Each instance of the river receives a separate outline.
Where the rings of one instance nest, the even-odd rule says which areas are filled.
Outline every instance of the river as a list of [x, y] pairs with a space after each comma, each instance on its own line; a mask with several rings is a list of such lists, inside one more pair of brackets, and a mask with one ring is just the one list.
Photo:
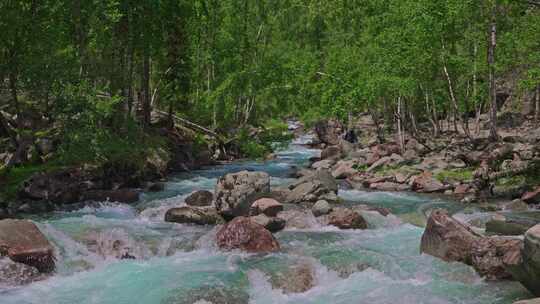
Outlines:
[[[268, 303], [300, 303], [432, 304], [455, 303], [480, 304], [509, 303], [530, 295], [517, 282], [485, 282], [469, 267], [459, 263], [446, 263], [430, 256], [418, 254], [423, 228], [408, 223], [422, 222], [424, 214], [434, 207], [445, 207], [459, 213], [459, 204], [439, 198], [403, 193], [364, 192], [356, 190], [340, 190], [338, 195], [351, 204], [363, 203], [387, 207], [396, 215], [384, 217], [374, 213], [367, 217], [370, 230], [341, 231], [332, 227], [318, 227], [302, 230], [288, 229], [275, 234], [283, 249], [279, 253], [264, 255], [219, 252], [214, 244], [215, 228], [167, 223], [163, 221], [164, 212], [170, 207], [183, 205], [184, 198], [194, 190], [213, 189], [218, 177], [226, 173], [245, 169], [269, 172], [272, 177], [272, 185], [283, 185], [293, 180], [288, 177], [294, 167], [305, 166], [309, 158], [320, 152], [302, 146], [304, 138], [300, 138], [278, 153], [275, 160], [264, 162], [241, 162], [211, 167], [203, 170], [171, 176], [164, 191], [156, 193], [144, 193], [139, 204], [128, 205], [105, 202], [95, 206], [69, 212], [58, 212], [34, 218], [40, 228], [54, 244], [57, 257], [57, 273], [48, 279], [18, 288], [0, 287], [0, 304], [93, 304]], [[309, 264], [315, 274], [315, 286], [306, 292], [288, 294], [279, 289], [273, 289], [271, 282], [289, 267], [300, 263]], [[99, 254], [88, 249], [89, 238], [104, 246], [120, 238], [140, 258], [120, 260], [111, 257], [103, 250]]]

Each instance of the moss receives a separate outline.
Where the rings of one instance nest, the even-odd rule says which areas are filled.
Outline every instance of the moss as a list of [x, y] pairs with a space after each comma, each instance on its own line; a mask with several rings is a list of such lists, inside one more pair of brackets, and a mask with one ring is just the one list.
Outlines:
[[438, 172], [435, 176], [436, 179], [442, 182], [455, 182], [459, 181], [461, 182], [474, 180], [473, 179], [474, 168], [465, 168], [463, 169], [457, 169], [445, 170]]
[[517, 176], [509, 177], [505, 177], [498, 179], [495, 183], [496, 186], [505, 187], [510, 187], [523, 185], [527, 183], [527, 180], [525, 176], [521, 175], [515, 175]]

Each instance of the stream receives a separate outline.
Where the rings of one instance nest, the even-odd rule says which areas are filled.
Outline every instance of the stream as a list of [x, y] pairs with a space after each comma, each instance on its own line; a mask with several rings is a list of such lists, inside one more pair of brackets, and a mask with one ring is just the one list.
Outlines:
[[[284, 185], [292, 181], [289, 177], [294, 168], [307, 165], [308, 159], [321, 152], [303, 147], [306, 138], [300, 138], [278, 153], [275, 160], [264, 162], [239, 162], [171, 176], [163, 192], [145, 193], [137, 205], [129, 205], [106, 202], [71, 212], [56, 212], [33, 219], [55, 247], [57, 258], [57, 273], [50, 278], [21, 287], [12, 288], [0, 287], [0, 304], [117, 304], [268, 303], [374, 303], [427, 304], [459, 303], [478, 304], [511, 303], [515, 300], [528, 297], [529, 293], [517, 282], [486, 282], [477, 275], [472, 268], [460, 263], [446, 263], [430, 256], [418, 254], [423, 228], [413, 225], [425, 221], [424, 214], [433, 208], [443, 207], [459, 213], [461, 208], [458, 204], [441, 198], [405, 193], [366, 192], [355, 190], [339, 190], [339, 196], [349, 204], [369, 204], [389, 208], [393, 214], [386, 217], [373, 213], [366, 219], [371, 229], [346, 231], [327, 226], [301, 230], [287, 229], [275, 234], [283, 249], [278, 253], [263, 255], [234, 252], [220, 252], [214, 245], [215, 228], [167, 223], [162, 220], [167, 209], [183, 205], [184, 198], [193, 191], [204, 189], [212, 190], [222, 174], [248, 169], [269, 172], [273, 186]], [[315, 286], [304, 293], [287, 293], [280, 289], [272, 287], [272, 282], [292, 265], [308, 264], [315, 272]], [[129, 246], [139, 259], [117, 260], [108, 250], [114, 250], [114, 241], [119, 239]], [[89, 249], [90, 240], [103, 246], [99, 251]]]

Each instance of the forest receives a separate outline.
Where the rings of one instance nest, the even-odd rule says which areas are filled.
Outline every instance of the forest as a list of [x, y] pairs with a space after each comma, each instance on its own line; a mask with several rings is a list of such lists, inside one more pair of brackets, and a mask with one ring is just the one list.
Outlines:
[[[0, 303], [76, 303], [72, 289], [101, 303], [357, 303], [429, 303], [506, 304], [540, 295], [540, 89], [540, 0], [0, 0]], [[153, 277], [132, 260], [144, 260], [157, 275]], [[370, 293], [363, 289], [374, 282], [388, 292]], [[270, 254], [270, 258], [240, 255], [235, 250]], [[110, 266], [117, 280], [104, 270], [103, 265]], [[164, 277], [179, 281], [171, 287]], [[54, 293], [42, 293], [52, 286]]]

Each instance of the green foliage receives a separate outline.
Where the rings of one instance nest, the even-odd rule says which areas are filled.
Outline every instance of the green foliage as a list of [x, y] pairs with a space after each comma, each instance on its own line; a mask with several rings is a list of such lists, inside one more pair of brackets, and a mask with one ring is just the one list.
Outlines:
[[0, 191], [0, 198], [8, 200], [15, 199], [18, 192], [23, 182], [32, 176], [33, 174], [41, 172], [48, 172], [56, 170], [62, 168], [62, 166], [55, 162], [51, 162], [44, 164], [31, 164], [10, 168], [9, 170], [5, 169], [0, 169], [0, 181], [3, 185]]

